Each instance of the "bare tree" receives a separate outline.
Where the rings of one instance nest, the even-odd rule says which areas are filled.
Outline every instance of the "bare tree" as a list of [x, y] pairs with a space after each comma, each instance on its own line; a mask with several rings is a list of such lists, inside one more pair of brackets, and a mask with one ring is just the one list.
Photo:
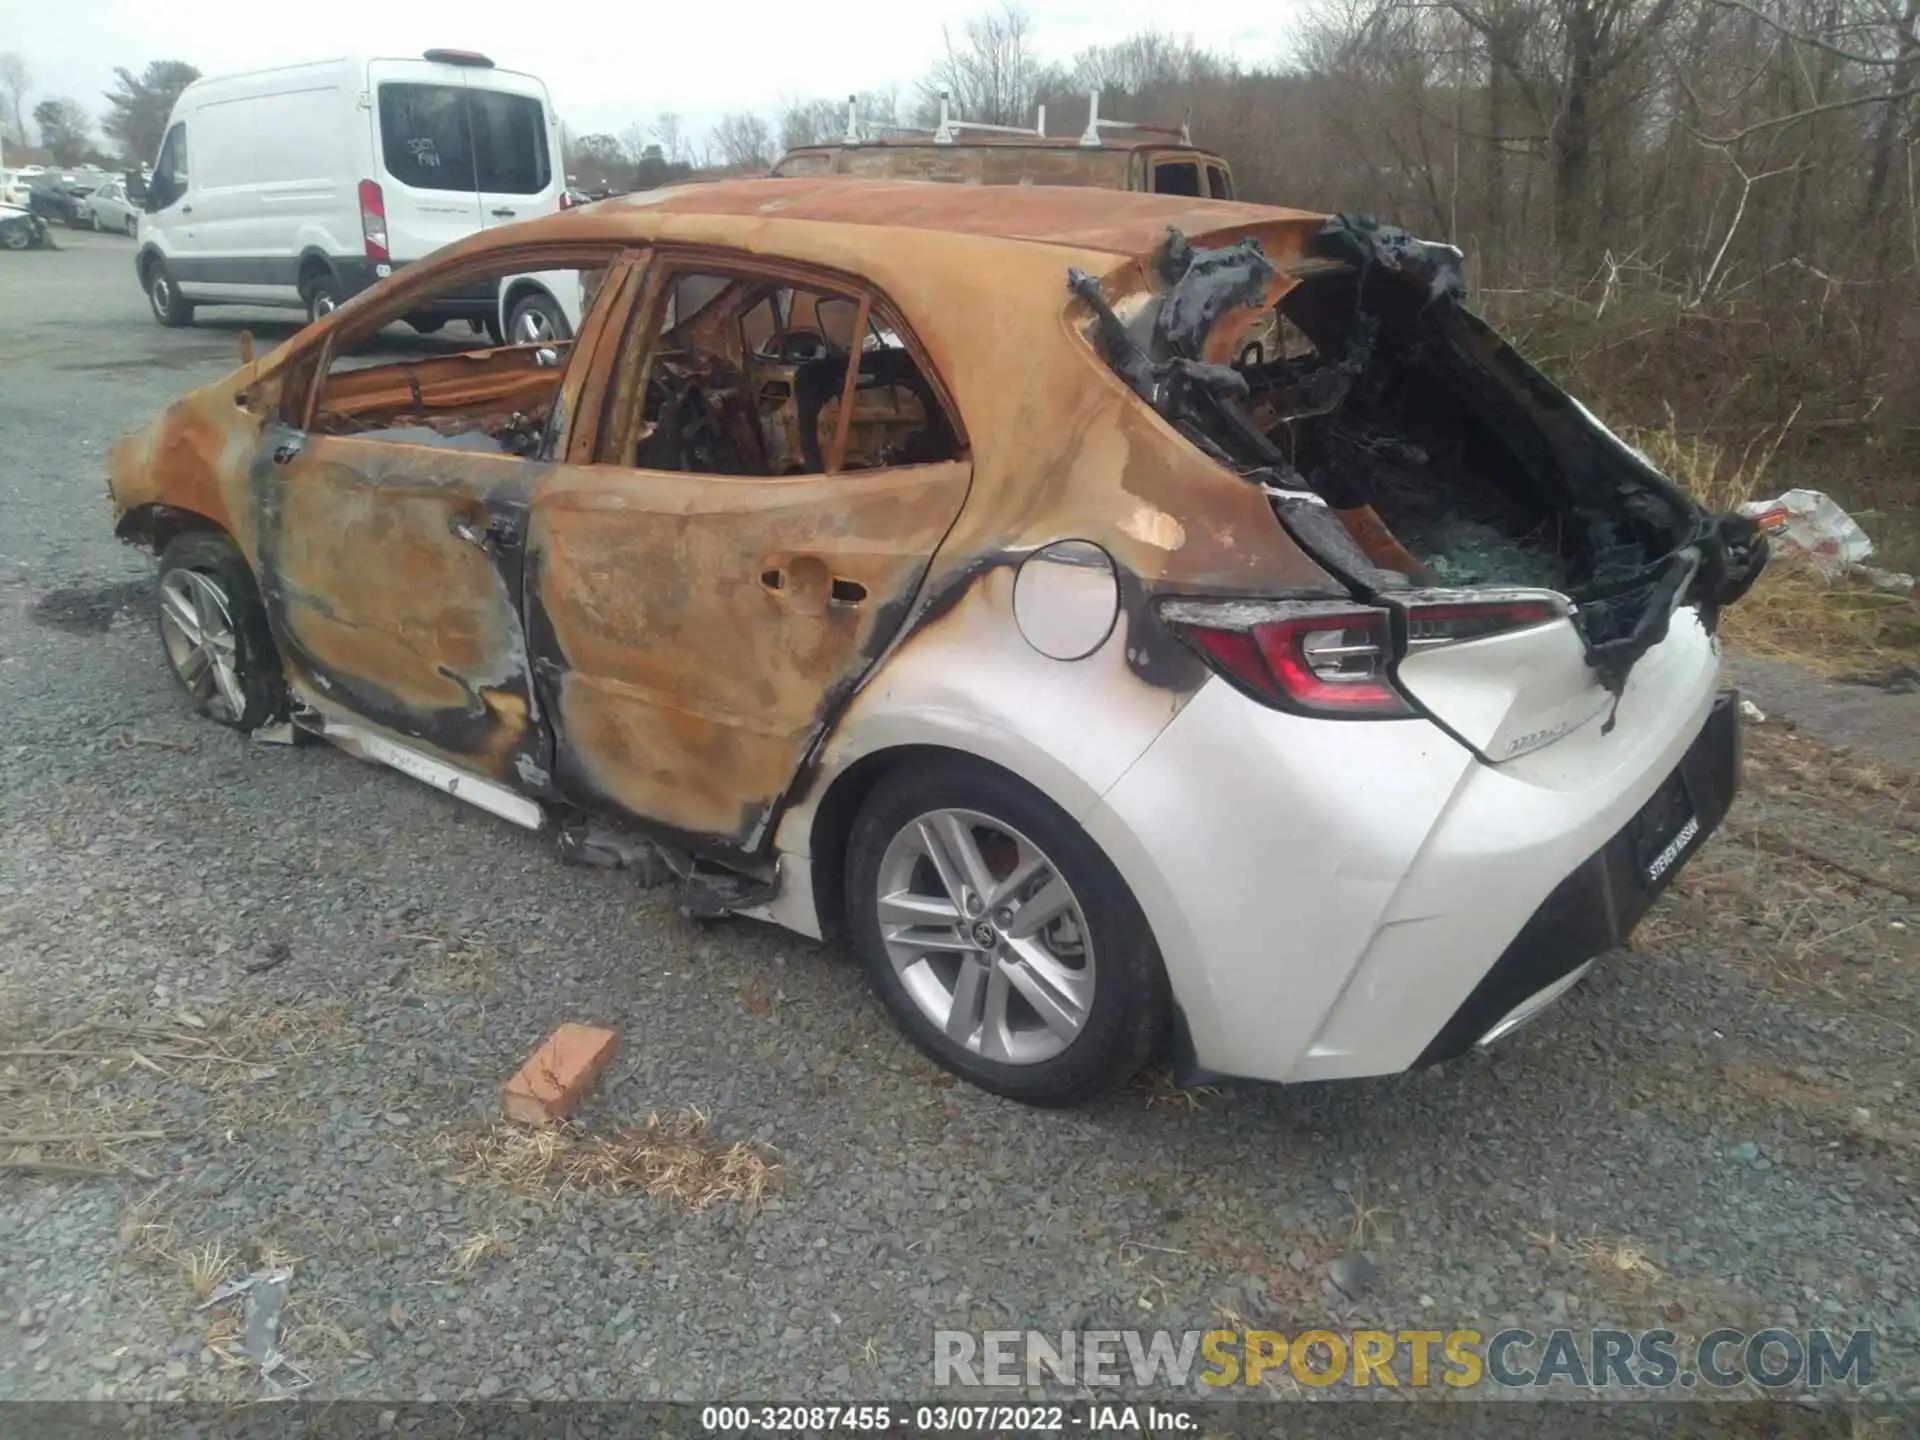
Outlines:
[[90, 118], [77, 102], [65, 97], [49, 97], [34, 107], [33, 118], [39, 129], [42, 144], [53, 156], [55, 163], [66, 166], [82, 163], [94, 152]]
[[774, 137], [765, 119], [756, 113], [743, 111], [726, 114], [714, 127], [711, 138], [711, 146], [720, 164], [729, 169], [763, 171], [773, 162]]
[[201, 75], [195, 67], [180, 61], [162, 60], [149, 63], [138, 77], [124, 67], [116, 68], [117, 87], [105, 95], [109, 106], [101, 124], [105, 135], [119, 143], [122, 157], [132, 165], [155, 158], [174, 104], [181, 91]]
[[636, 121], [622, 129], [617, 137], [620, 148], [629, 165], [638, 166], [647, 156], [649, 149], [659, 153], [659, 148], [647, 126]]
[[691, 143], [682, 118], [678, 113], [669, 111], [660, 113], [651, 124], [649, 129], [654, 141], [660, 148], [667, 162], [671, 164], [686, 164], [692, 160]]
[[17, 52], [0, 53], [0, 127], [4, 127], [9, 137], [19, 143], [25, 143], [27, 138], [25, 98], [31, 87], [31, 73], [25, 58]]
[[923, 116], [937, 111], [941, 95], [947, 95], [957, 115], [980, 123], [1010, 125], [1031, 121], [1031, 112], [1044, 72], [1037, 50], [1032, 19], [1027, 11], [1009, 0], [998, 9], [985, 11], [964, 22], [958, 37], [948, 27], [943, 27], [943, 51], [917, 85]]
[[838, 140], [845, 134], [847, 121], [846, 103], [816, 98], [782, 97], [776, 116], [781, 147], [786, 149]]

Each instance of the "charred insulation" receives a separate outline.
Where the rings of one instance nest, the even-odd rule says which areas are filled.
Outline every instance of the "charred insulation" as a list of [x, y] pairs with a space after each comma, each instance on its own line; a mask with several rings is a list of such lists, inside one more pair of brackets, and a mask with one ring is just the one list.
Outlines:
[[1262, 305], [1276, 270], [1256, 237], [1206, 250], [1174, 230], [1155, 261], [1162, 292], [1145, 342], [1115, 314], [1093, 277], [1070, 270], [1069, 285], [1092, 309], [1099, 347], [1128, 386], [1210, 458], [1268, 489], [1278, 516], [1299, 543], [1364, 597], [1417, 586], [1521, 585], [1556, 590], [1575, 600], [1589, 665], [1617, 695], [1633, 663], [1663, 638], [1674, 606], [1691, 598], [1711, 628], [1718, 608], [1742, 594], [1764, 563], [1766, 542], [1749, 520], [1708, 514], [1513, 350], [1465, 305], [1460, 252], [1363, 217], [1333, 217], [1309, 245], [1309, 267], [1284, 294], [1260, 340], [1248, 343], [1230, 366], [1205, 361], [1207, 337], [1231, 310]]

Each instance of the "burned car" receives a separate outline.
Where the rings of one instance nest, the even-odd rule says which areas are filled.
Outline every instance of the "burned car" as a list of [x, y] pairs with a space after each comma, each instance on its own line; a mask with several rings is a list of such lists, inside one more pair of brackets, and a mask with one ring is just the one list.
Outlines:
[[[743, 914], [851, 944], [896, 1022], [934, 1059], [987, 1089], [1033, 1103], [1068, 1103], [1123, 1079], [1165, 1046], [1183, 1074], [1286, 1081], [1387, 1073], [1457, 1055], [1530, 1019], [1629, 930], [1728, 809], [1739, 776], [1738, 708], [1717, 689], [1717, 616], [1759, 573], [1765, 547], [1750, 522], [1709, 516], [1462, 305], [1457, 253], [1363, 221], [1182, 196], [819, 179], [740, 181], [653, 192], [474, 236], [398, 273], [121, 442], [109, 462], [119, 535], [158, 553], [157, 618], [166, 661], [203, 715], [243, 731], [313, 733], [582, 851], [646, 857], [695, 915]], [[362, 348], [422, 304], [529, 270], [581, 269], [592, 303], [571, 341], [396, 356]]]

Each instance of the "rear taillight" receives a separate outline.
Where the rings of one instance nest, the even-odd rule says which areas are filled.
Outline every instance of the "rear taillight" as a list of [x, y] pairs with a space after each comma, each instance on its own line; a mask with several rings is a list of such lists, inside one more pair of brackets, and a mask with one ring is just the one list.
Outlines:
[[1434, 600], [1408, 599], [1404, 613], [1409, 654], [1437, 646], [1473, 640], [1558, 620], [1567, 614], [1567, 603], [1557, 595]]
[[365, 253], [369, 260], [383, 263], [390, 260], [388, 233], [383, 194], [380, 185], [371, 179], [363, 179], [359, 184], [358, 189]]
[[1315, 716], [1361, 718], [1400, 718], [1414, 713], [1389, 676], [1394, 651], [1389, 612], [1338, 601], [1221, 602], [1184, 600], [1163, 603], [1159, 616], [1215, 670], [1252, 697], [1278, 709]]

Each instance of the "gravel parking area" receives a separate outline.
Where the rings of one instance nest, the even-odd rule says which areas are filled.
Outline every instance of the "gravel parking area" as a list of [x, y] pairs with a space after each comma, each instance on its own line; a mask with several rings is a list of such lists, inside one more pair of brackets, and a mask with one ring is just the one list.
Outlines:
[[[934, 1329], [1623, 1326], [1871, 1329], [1879, 1394], [1920, 1398], [1920, 1125], [1912, 1091], [1920, 1042], [1920, 797], [1912, 774], [1769, 723], [1750, 736], [1748, 788], [1731, 819], [1621, 955], [1505, 1048], [1425, 1073], [1345, 1085], [1179, 1092], [1163, 1074], [1077, 1113], [1030, 1112], [954, 1084], [896, 1036], [848, 957], [746, 921], [697, 926], [624, 873], [563, 866], [548, 843], [329, 747], [251, 743], [194, 718], [163, 667], [150, 608], [151, 562], [112, 538], [102, 462], [115, 438], [233, 364], [242, 323], [266, 345], [290, 333], [290, 317], [214, 310], [185, 332], [157, 327], [132, 279], [132, 241], [59, 233], [60, 251], [0, 255], [0, 694], [0, 1138], [0, 1175], [0, 1396], [48, 1399], [256, 1396], [262, 1379], [233, 1358], [232, 1316], [194, 1306], [219, 1278], [260, 1266], [293, 1265], [282, 1349], [323, 1396], [891, 1399], [929, 1394]], [[612, 1138], [658, 1116], [661, 1143], [534, 1154], [494, 1129], [500, 1084], [553, 1026], [569, 1019], [616, 1028], [622, 1049], [581, 1118], [586, 1136]], [[1351, 1251], [1377, 1271], [1350, 1296], [1331, 1277]]]

